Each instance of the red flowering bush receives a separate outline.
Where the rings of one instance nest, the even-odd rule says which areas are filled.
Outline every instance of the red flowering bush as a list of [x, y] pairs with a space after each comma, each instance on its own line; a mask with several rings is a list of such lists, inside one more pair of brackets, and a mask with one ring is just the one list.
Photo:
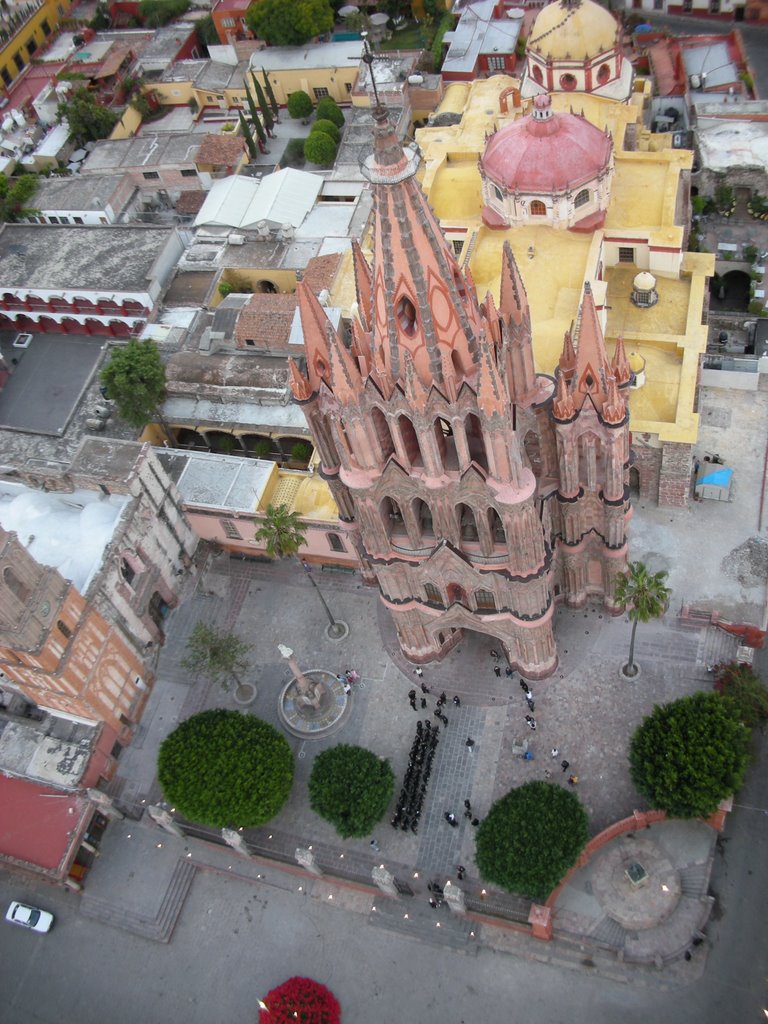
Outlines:
[[271, 991], [263, 1001], [267, 1009], [261, 1009], [258, 1020], [259, 1024], [291, 1024], [296, 1020], [310, 1024], [341, 1024], [340, 1005], [332, 993], [324, 986], [311, 979], [299, 977], [292, 977]]

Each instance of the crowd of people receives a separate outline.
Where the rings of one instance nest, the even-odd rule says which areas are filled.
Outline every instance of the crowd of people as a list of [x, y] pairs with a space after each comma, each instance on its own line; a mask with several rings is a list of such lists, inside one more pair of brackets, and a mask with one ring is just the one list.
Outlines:
[[428, 782], [431, 772], [432, 764], [439, 737], [440, 728], [427, 720], [416, 723], [416, 732], [411, 746], [408, 763], [394, 816], [391, 822], [392, 826], [405, 831], [409, 829], [415, 834], [418, 830], [419, 820]]

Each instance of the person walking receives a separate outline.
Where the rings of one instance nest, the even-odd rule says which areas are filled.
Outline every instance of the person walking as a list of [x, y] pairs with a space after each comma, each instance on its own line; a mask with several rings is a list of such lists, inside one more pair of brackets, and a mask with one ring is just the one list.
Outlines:
[[526, 721], [531, 730], [535, 731], [536, 727], [536, 723], [535, 719], [530, 715], [526, 715], [525, 718]]
[[498, 661], [500, 657], [499, 653], [494, 649], [490, 649], [490, 656], [496, 660]]
[[422, 694], [426, 695], [430, 693], [429, 687], [422, 681], [420, 685], [421, 690]]
[[454, 695], [452, 701], [453, 699], [453, 703], [457, 708], [461, 706], [461, 702], [460, 698], [456, 695]]
[[427, 702], [425, 697], [421, 697], [421, 708], [426, 710], [427, 706]]
[[469, 736], [465, 742], [465, 745], [468, 749], [470, 753], [473, 753], [473, 749], [475, 745], [475, 741]]
[[551, 749], [551, 757], [554, 759], [558, 757], [559, 755], [559, 750], [556, 746]]
[[500, 677], [501, 675], [501, 670], [499, 665], [498, 664], [494, 666], [494, 673], [496, 677]]
[[372, 838], [369, 844], [372, 851], [376, 853], [380, 852], [380, 846], [378, 842], [375, 838]]
[[566, 759], [561, 762], [561, 768], [563, 773], [567, 771], [569, 767], [569, 763]]
[[412, 689], [408, 692], [408, 697], [410, 705], [413, 710], [417, 710], [416, 699], [416, 691]]
[[414, 673], [418, 676], [417, 677], [421, 679], [423, 676], [423, 669], [418, 666], [414, 669]]
[[512, 678], [514, 671], [510, 666], [507, 666], [505, 670], [505, 674], [508, 678]]
[[522, 677], [519, 682], [519, 684], [522, 690], [527, 693], [529, 689], [527, 682]]
[[446, 697], [445, 691], [442, 691], [438, 699], [438, 703], [442, 706], [446, 704], [447, 700], [447, 695]]
[[459, 881], [463, 881], [465, 876], [466, 870], [463, 865], [457, 865], [457, 877]]
[[570, 774], [567, 781], [569, 785], [573, 786], [577, 785], [579, 780], [577, 775]]
[[459, 825], [455, 815], [451, 812], [444, 812], [444, 818], [448, 823], [451, 827], [455, 828]]
[[535, 707], [535, 703], [533, 699], [532, 694], [529, 693], [526, 697], [526, 702], [530, 711], [534, 713]]

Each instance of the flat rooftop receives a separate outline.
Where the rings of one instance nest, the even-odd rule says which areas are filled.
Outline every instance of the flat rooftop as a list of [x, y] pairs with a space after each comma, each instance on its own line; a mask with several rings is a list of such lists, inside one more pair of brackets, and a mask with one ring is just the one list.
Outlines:
[[197, 453], [174, 449], [158, 449], [156, 453], [163, 466], [176, 485], [185, 503], [223, 510], [253, 512], [258, 506], [271, 475], [277, 470], [276, 463], [267, 460], [247, 459], [207, 453]]
[[83, 163], [82, 174], [93, 174], [102, 171], [112, 171], [134, 169], [150, 170], [156, 166], [169, 167], [193, 166], [202, 141], [201, 135], [193, 132], [151, 132], [137, 135], [132, 138], [119, 140], [104, 140], [96, 143], [92, 151]]
[[40, 724], [14, 721], [0, 721], [0, 768], [14, 775], [44, 783], [73, 788], [78, 785], [87, 769], [93, 743], [98, 727], [94, 725], [76, 724], [63, 719], [57, 720], [65, 729], [64, 735], [60, 737], [41, 730]]
[[103, 211], [105, 205], [119, 186], [120, 180], [113, 175], [96, 175], [85, 177], [73, 175], [65, 177], [40, 178], [33, 202], [36, 209], [42, 210]]
[[35, 334], [27, 348], [13, 348], [16, 332], [4, 332], [0, 333], [0, 351], [6, 364], [12, 371], [4, 389], [0, 392], [0, 428], [56, 437], [63, 435], [79, 403], [84, 392], [103, 356], [104, 339], [84, 335]]
[[153, 266], [169, 241], [174, 229], [126, 225], [90, 226], [5, 224], [0, 232], [0, 277], [3, 287], [72, 291], [77, 289], [122, 292], [143, 292], [147, 290]]

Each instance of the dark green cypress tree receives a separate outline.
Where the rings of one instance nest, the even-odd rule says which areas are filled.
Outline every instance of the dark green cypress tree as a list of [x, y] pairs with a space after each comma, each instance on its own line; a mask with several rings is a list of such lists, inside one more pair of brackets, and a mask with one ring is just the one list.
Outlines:
[[260, 83], [252, 71], [252, 79], [256, 95], [258, 105], [262, 115], [264, 124], [268, 134], [271, 134], [274, 123], [274, 119], [269, 105], [265, 97], [264, 92]]
[[243, 114], [242, 111], [238, 110], [238, 115], [242, 134], [248, 150], [251, 160], [256, 161], [258, 157], [258, 150], [254, 142], [253, 138]]
[[248, 86], [247, 79], [244, 79], [244, 84], [249, 111], [252, 123], [255, 125], [256, 122], [260, 120], [255, 102]]
[[279, 122], [279, 105], [277, 101], [269, 78], [266, 70], [262, 68], [265, 86], [274, 117], [276, 122]]

